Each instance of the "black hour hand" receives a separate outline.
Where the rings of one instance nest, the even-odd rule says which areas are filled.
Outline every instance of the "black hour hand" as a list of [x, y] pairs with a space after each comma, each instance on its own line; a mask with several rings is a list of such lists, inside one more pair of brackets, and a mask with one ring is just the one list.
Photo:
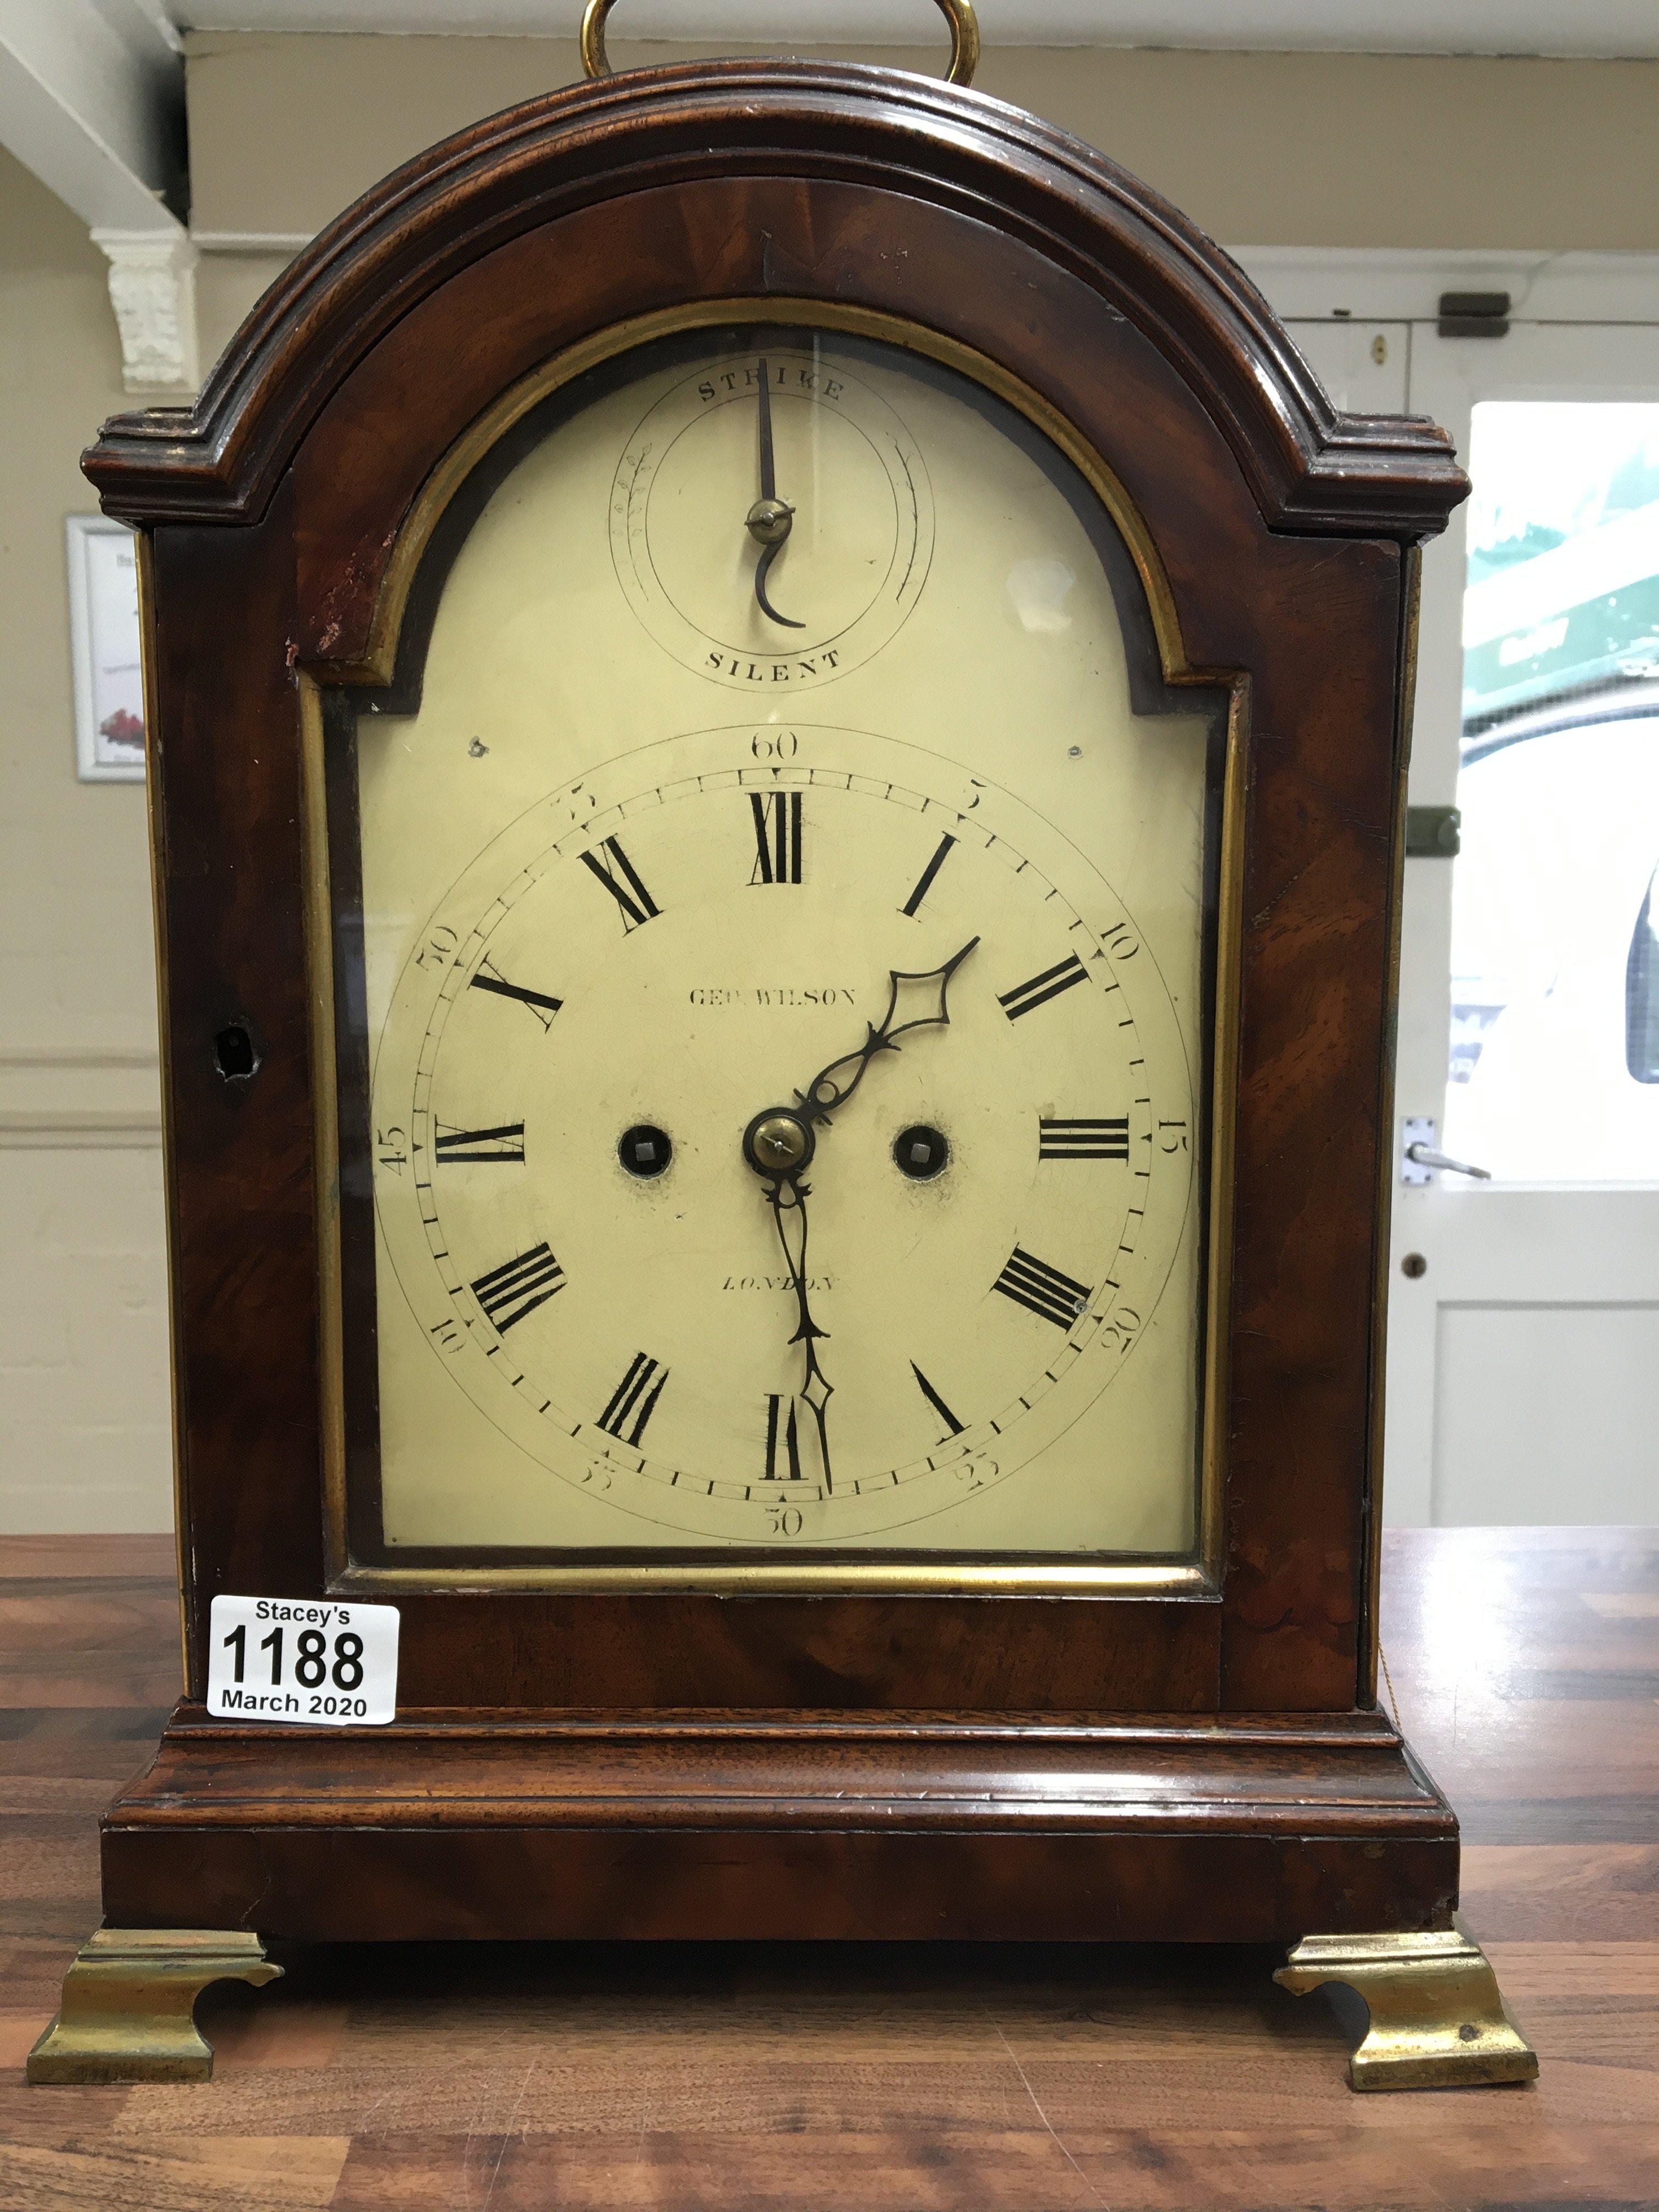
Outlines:
[[926, 972], [890, 970], [890, 991], [886, 1010], [879, 1024], [869, 1026], [864, 1044], [823, 1067], [797, 1100], [809, 1121], [824, 1121], [852, 1097], [872, 1060], [882, 1051], [897, 1048], [898, 1038], [926, 1026], [949, 1026], [948, 991], [951, 976], [980, 942], [977, 935], [942, 966]]

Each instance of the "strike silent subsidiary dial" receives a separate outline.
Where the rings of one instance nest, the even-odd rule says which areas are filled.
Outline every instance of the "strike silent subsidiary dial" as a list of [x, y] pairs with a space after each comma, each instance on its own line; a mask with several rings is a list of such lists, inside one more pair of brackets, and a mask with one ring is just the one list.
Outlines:
[[770, 702], [832, 682], [879, 654], [908, 620], [926, 584], [933, 550], [933, 496], [922, 452], [897, 409], [842, 361], [827, 362], [811, 347], [787, 343], [725, 356], [680, 377], [663, 391], [629, 441], [615, 475], [611, 503], [611, 556], [627, 600], [660, 647], [699, 676]]

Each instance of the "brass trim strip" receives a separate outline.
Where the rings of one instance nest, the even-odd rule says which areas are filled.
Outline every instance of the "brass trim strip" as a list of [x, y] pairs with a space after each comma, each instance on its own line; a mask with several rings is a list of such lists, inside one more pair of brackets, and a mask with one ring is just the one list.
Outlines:
[[[1187, 659], [1176, 603], [1151, 531], [1127, 491], [1067, 418], [996, 362], [943, 333], [872, 308], [836, 301], [742, 296], [690, 302], [618, 322], [576, 343], [523, 377], [462, 433], [434, 467], [412, 503], [381, 579], [363, 655], [351, 662], [309, 661], [299, 670], [304, 730], [307, 932], [318, 1079], [317, 1127], [324, 1388], [325, 1546], [331, 1589], [764, 1592], [842, 1592], [1214, 1597], [1225, 1558], [1226, 1412], [1238, 1008], [1242, 977], [1244, 814], [1250, 775], [1248, 678], [1238, 672], [1198, 669]], [[1229, 693], [1222, 802], [1212, 1031], [1202, 1424], [1198, 1452], [1198, 1526], [1194, 1561], [1073, 1564], [1050, 1559], [946, 1565], [817, 1559], [806, 1563], [405, 1567], [348, 1565], [337, 1096], [334, 1083], [334, 981], [320, 686], [381, 686], [392, 681], [407, 603], [422, 557], [448, 504], [489, 449], [550, 392], [616, 356], [680, 331], [755, 323], [805, 326], [872, 337], [936, 361], [990, 392], [1030, 422], [1068, 459], [1103, 505], [1127, 548], [1145, 590], [1165, 684], [1212, 687]], [[325, 1189], [334, 1194], [327, 1218], [321, 1210]]]
[[1175, 1597], [1212, 1601], [1219, 1594], [1203, 1566], [1183, 1562], [1071, 1565], [1051, 1561], [927, 1563], [820, 1559], [813, 1562], [658, 1563], [594, 1565], [455, 1566], [411, 1568], [351, 1565], [329, 1582], [333, 1593], [433, 1590], [478, 1594], [508, 1591], [599, 1592], [732, 1595], [764, 1594], [831, 1595], [847, 1593], [987, 1597], [1008, 1596]]
[[173, 1489], [182, 1684], [185, 1695], [200, 1694], [203, 1686], [191, 1680], [189, 1629], [186, 1480], [185, 1466], [185, 1417], [177, 1235], [178, 1189], [172, 1109], [171, 1007], [167, 947], [166, 830], [153, 542], [149, 531], [135, 532], [141, 669], [145, 726], [145, 782], [158, 1013], [158, 1045], [167, 1292], [168, 1368], [172, 1435]]
[[314, 1204], [319, 1255], [319, 1351], [325, 1515], [325, 1571], [331, 1581], [348, 1565], [343, 1268], [340, 1237], [340, 1189], [333, 927], [321, 691], [315, 679], [302, 670], [298, 674], [302, 827], [301, 839], [312, 1067]]
[[1225, 1553], [1226, 1414], [1230, 1382], [1230, 1326], [1233, 1244], [1238, 1037], [1242, 976], [1244, 827], [1249, 776], [1248, 678], [1237, 678], [1231, 685], [1229, 704], [1217, 897], [1212, 1085], [1208, 1139], [1209, 1206], [1206, 1261], [1206, 1328], [1199, 1535], [1200, 1560], [1212, 1585], [1220, 1588]]

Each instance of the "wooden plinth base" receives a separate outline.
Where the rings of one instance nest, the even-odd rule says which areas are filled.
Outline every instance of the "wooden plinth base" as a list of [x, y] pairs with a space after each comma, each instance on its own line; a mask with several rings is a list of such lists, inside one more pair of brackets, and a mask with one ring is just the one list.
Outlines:
[[1331, 1980], [1352, 1984], [1370, 2007], [1370, 2025], [1349, 2067], [1356, 2089], [1525, 2081], [1538, 2070], [1479, 1948], [1453, 1926], [1459, 1848], [1450, 1809], [1380, 1713], [1187, 1719], [896, 1715], [873, 1720], [795, 1714], [491, 1715], [459, 1725], [437, 1714], [408, 1714], [386, 1730], [316, 1734], [222, 1724], [180, 1706], [153, 1765], [116, 1802], [104, 1828], [106, 1930], [85, 1947], [66, 1978], [62, 2014], [28, 2060], [33, 2082], [206, 2079], [212, 2057], [190, 2018], [196, 1995], [213, 1978], [270, 1979], [260, 1941], [653, 1938], [1291, 1942], [1314, 1926], [1276, 1978], [1297, 1995]]
[[1450, 1809], [1382, 1716], [1103, 1719], [900, 1714], [875, 1720], [787, 1714], [490, 1715], [460, 1724], [416, 1712], [385, 1729], [339, 1734], [222, 1724], [186, 1705], [174, 1716], [154, 1765], [111, 1808], [103, 1835], [105, 1916], [124, 1926], [239, 1926], [299, 1941], [488, 1938], [768, 1938], [1285, 1942], [1308, 1930], [1447, 1929], [1456, 1902], [1457, 1832]]

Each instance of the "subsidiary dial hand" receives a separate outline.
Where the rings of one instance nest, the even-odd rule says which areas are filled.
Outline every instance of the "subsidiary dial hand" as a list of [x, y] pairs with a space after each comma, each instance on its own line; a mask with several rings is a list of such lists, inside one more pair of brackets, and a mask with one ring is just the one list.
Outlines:
[[832, 1489], [826, 1415], [831, 1389], [817, 1356], [817, 1343], [827, 1335], [811, 1318], [806, 1269], [808, 1186], [803, 1178], [817, 1148], [816, 1124], [828, 1125], [831, 1115], [852, 1097], [870, 1063], [879, 1052], [898, 1048], [898, 1037], [925, 1026], [949, 1026], [948, 988], [951, 975], [980, 941], [976, 936], [940, 968], [923, 972], [890, 970], [888, 1005], [880, 1024], [868, 1025], [863, 1044], [824, 1066], [792, 1106], [769, 1109], [753, 1118], [744, 1135], [743, 1152], [747, 1163], [763, 1182], [797, 1303], [799, 1322], [789, 1343], [805, 1345], [803, 1383], [799, 1393], [813, 1412], [827, 1492]]
[[760, 494], [746, 517], [746, 527], [763, 549], [756, 568], [755, 586], [757, 602], [763, 614], [780, 626], [804, 628], [805, 624], [781, 615], [769, 602], [765, 586], [770, 567], [789, 536], [795, 510], [777, 497], [771, 409], [769, 363], [763, 357], [758, 363], [758, 395]]

